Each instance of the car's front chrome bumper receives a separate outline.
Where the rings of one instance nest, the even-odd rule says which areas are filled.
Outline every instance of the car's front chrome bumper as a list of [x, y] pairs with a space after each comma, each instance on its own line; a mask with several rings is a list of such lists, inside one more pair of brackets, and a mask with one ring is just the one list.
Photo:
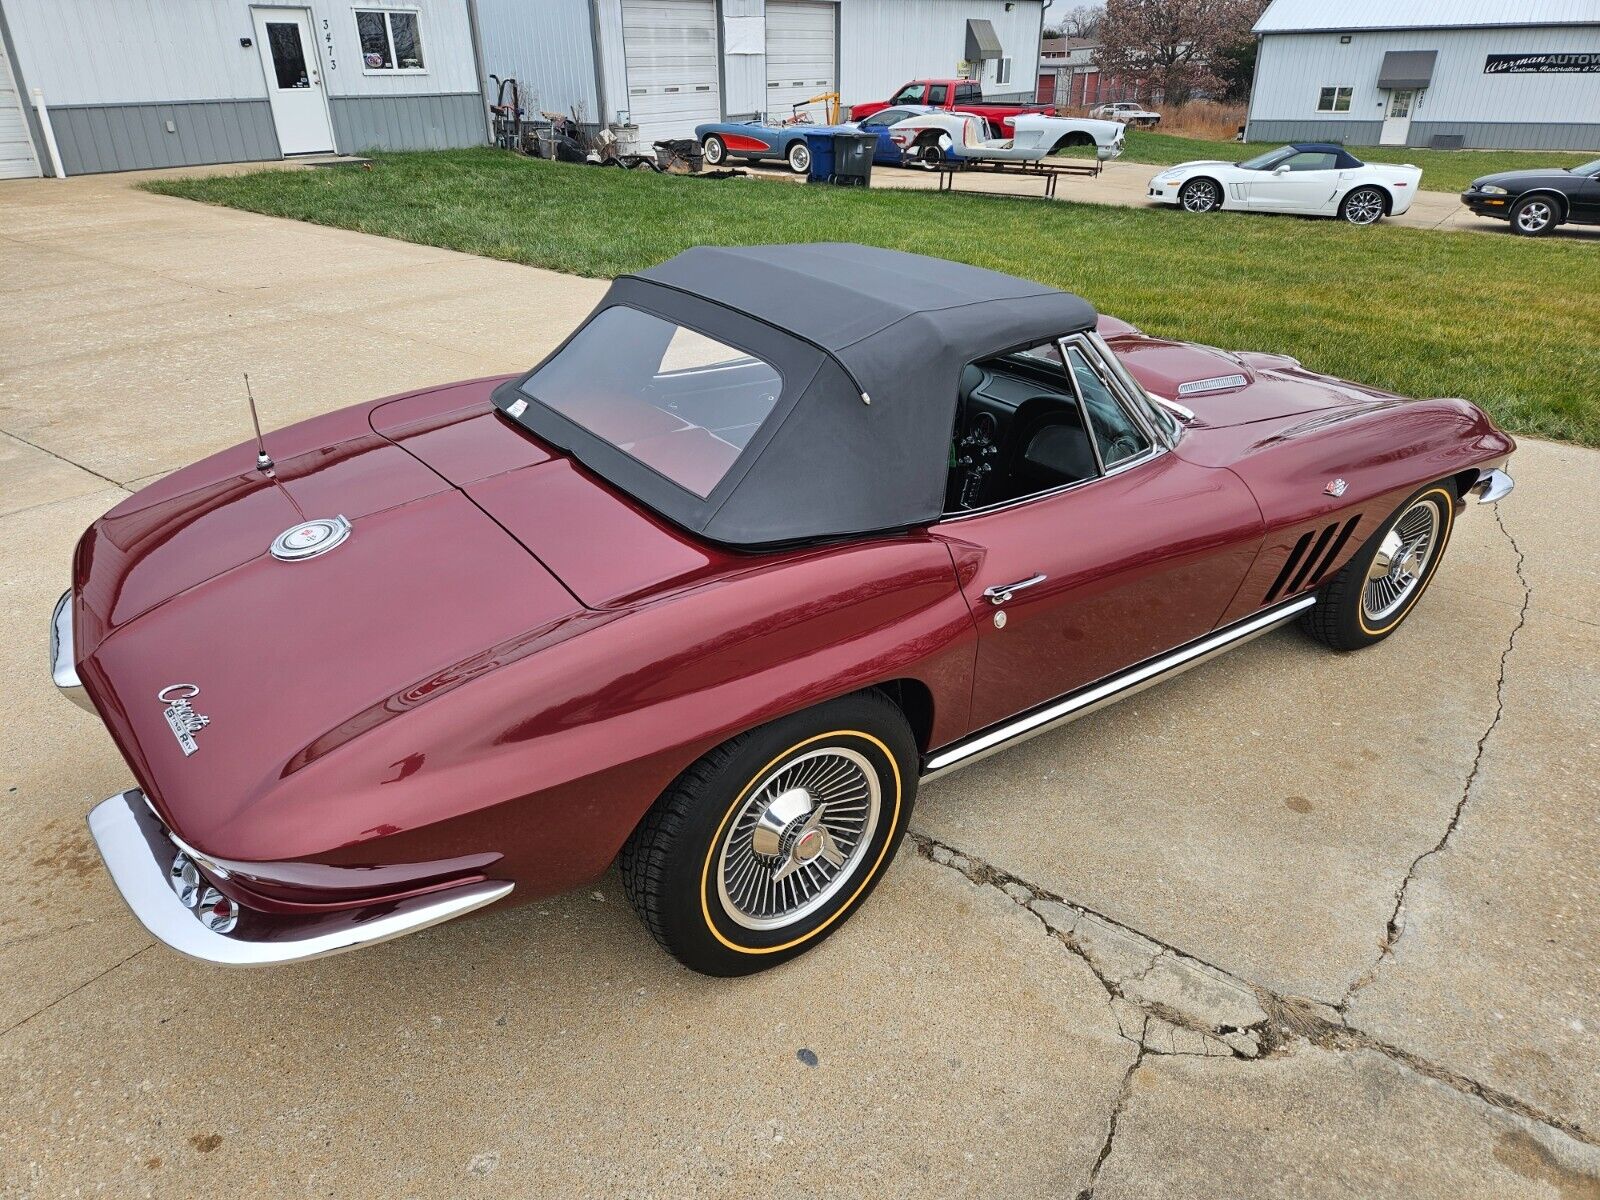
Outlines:
[[1495, 503], [1509, 494], [1515, 486], [1514, 481], [1505, 471], [1497, 468], [1480, 469], [1478, 480], [1468, 489], [1468, 493], [1476, 496], [1479, 503]]
[[169, 873], [180, 852], [137, 788], [106, 799], [88, 814], [89, 828], [109, 872], [127, 905], [150, 933], [171, 948], [198, 960], [229, 966], [264, 966], [305, 960], [345, 952], [421, 930], [498, 901], [513, 891], [512, 882], [487, 880], [395, 902], [383, 902], [309, 918], [285, 918], [248, 910], [230, 933], [210, 930], [174, 888]]
[[95, 711], [76, 670], [72, 618], [72, 593], [70, 589], [59, 598], [52, 615], [49, 644], [50, 665], [53, 682], [69, 700], [87, 711]]

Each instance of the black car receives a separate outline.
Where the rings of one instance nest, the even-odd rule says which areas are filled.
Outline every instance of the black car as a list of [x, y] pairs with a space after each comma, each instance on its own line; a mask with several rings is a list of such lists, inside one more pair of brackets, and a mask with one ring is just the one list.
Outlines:
[[1461, 195], [1461, 199], [1475, 214], [1508, 220], [1514, 233], [1530, 236], [1544, 235], [1561, 223], [1600, 224], [1600, 159], [1568, 169], [1557, 168], [1506, 172], [1478, 177]]

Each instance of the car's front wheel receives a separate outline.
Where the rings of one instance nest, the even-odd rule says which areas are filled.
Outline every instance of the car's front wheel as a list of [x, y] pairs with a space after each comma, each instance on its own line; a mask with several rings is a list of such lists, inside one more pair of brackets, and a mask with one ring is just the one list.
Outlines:
[[1525, 236], [1542, 236], [1550, 232], [1558, 222], [1558, 214], [1554, 203], [1548, 196], [1533, 196], [1519, 201], [1512, 210], [1510, 216], [1511, 229], [1518, 234]]
[[722, 139], [715, 134], [706, 136], [702, 143], [703, 160], [707, 165], [715, 167], [721, 164], [726, 156], [726, 146]]
[[1179, 200], [1184, 210], [1195, 213], [1205, 213], [1220, 210], [1223, 199], [1220, 185], [1211, 179], [1202, 177], [1190, 180], [1179, 190]]
[[811, 166], [812, 157], [808, 144], [803, 140], [797, 140], [790, 145], [786, 153], [786, 159], [789, 167], [793, 173], [803, 175], [808, 174]]
[[1359, 187], [1347, 194], [1341, 203], [1339, 210], [1339, 216], [1352, 225], [1363, 226], [1374, 224], [1385, 215], [1387, 208], [1386, 197], [1382, 191], [1374, 187]]
[[618, 856], [628, 900], [657, 941], [685, 965], [709, 975], [736, 976], [763, 970], [803, 953], [837, 928], [862, 903], [878, 881], [906, 829], [917, 787], [917, 746], [901, 710], [880, 692], [861, 692], [794, 714], [729, 740], [697, 761], [658, 799]]
[[1402, 623], [1430, 583], [1448, 544], [1458, 499], [1447, 482], [1427, 486], [1407, 500], [1322, 591], [1315, 606], [1301, 618], [1302, 627], [1312, 636], [1332, 648], [1345, 651], [1363, 648], [1384, 639]]

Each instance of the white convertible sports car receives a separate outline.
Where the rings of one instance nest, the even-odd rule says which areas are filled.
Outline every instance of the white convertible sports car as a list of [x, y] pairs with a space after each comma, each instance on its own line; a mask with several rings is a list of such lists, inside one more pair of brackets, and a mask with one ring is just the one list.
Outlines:
[[904, 160], [932, 166], [948, 158], [955, 161], [994, 161], [1036, 163], [1057, 150], [1076, 145], [1095, 145], [1098, 159], [1107, 160], [1122, 154], [1126, 127], [1114, 122], [1080, 118], [1067, 118], [1025, 113], [1013, 119], [1014, 137], [1007, 139], [988, 138], [985, 120], [977, 115], [932, 110], [912, 117], [889, 128], [890, 137], [904, 149]]
[[1221, 209], [1336, 216], [1356, 225], [1371, 225], [1385, 216], [1402, 214], [1408, 209], [1419, 186], [1422, 170], [1412, 165], [1365, 164], [1339, 145], [1327, 143], [1300, 143], [1283, 146], [1239, 163], [1216, 161], [1193, 161], [1160, 170], [1150, 181], [1148, 196], [1158, 203], [1181, 205], [1188, 212], [1203, 213]]

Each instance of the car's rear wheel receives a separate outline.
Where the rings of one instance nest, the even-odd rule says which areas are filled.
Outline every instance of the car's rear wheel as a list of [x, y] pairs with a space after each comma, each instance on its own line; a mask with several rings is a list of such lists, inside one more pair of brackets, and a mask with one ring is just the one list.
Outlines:
[[811, 166], [812, 158], [809, 147], [803, 139], [791, 143], [785, 155], [789, 167], [794, 174], [808, 174]]
[[1211, 179], [1202, 177], [1187, 181], [1179, 191], [1179, 200], [1184, 210], [1195, 213], [1205, 213], [1220, 210], [1223, 199], [1220, 185]]
[[726, 145], [719, 136], [713, 134], [705, 137], [702, 143], [702, 150], [704, 163], [714, 167], [721, 164], [726, 156]]
[[1401, 624], [1429, 585], [1447, 546], [1458, 501], [1454, 491], [1447, 483], [1432, 484], [1410, 497], [1319, 594], [1318, 603], [1301, 618], [1302, 627], [1313, 637], [1337, 650], [1356, 650], [1383, 640]]
[[1385, 215], [1387, 208], [1386, 197], [1380, 189], [1373, 187], [1358, 187], [1346, 195], [1339, 208], [1339, 216], [1350, 224], [1361, 226], [1374, 224]]
[[709, 975], [736, 976], [763, 970], [801, 954], [837, 928], [871, 893], [906, 829], [917, 787], [917, 746], [901, 710], [882, 693], [864, 691], [794, 714], [729, 740], [697, 761], [659, 798], [618, 856], [628, 900], [657, 941], [685, 965]]
[[1520, 236], [1542, 236], [1549, 233], [1558, 222], [1558, 215], [1554, 201], [1546, 196], [1533, 196], [1520, 201], [1514, 206], [1510, 215], [1511, 228]]

